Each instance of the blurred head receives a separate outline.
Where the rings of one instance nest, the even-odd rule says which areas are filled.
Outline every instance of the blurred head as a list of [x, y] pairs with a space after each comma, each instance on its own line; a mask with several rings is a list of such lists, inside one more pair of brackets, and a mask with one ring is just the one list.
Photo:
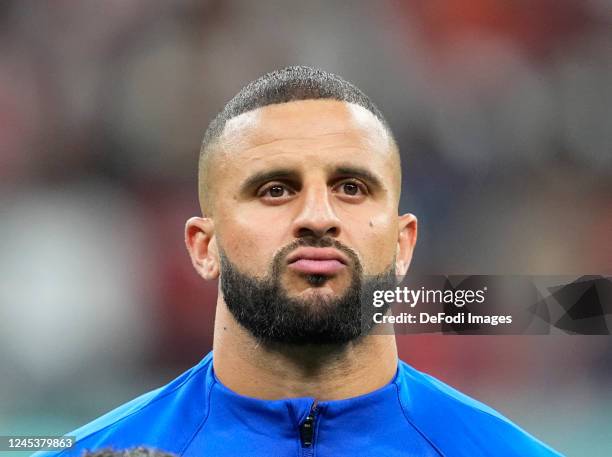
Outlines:
[[142, 447], [133, 448], [124, 450], [114, 450], [110, 448], [94, 451], [83, 452], [83, 457], [176, 457], [176, 455], [149, 448]]
[[387, 286], [406, 273], [416, 240], [417, 223], [413, 214], [398, 215], [401, 181], [399, 152], [387, 123], [377, 108], [358, 88], [334, 75], [305, 67], [294, 67], [266, 75], [243, 88], [213, 121], [206, 132], [200, 158], [199, 185], [203, 217], [189, 219], [186, 229], [186, 241], [195, 268], [204, 279], [220, 278], [223, 301], [237, 321], [260, 340], [293, 344], [344, 343], [354, 340], [370, 329], [361, 327], [364, 320], [361, 298], [370, 290]]

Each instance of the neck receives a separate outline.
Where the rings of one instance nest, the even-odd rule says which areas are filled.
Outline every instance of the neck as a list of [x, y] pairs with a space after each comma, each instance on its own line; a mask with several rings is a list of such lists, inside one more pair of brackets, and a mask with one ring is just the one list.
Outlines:
[[369, 335], [345, 345], [317, 345], [293, 346], [278, 344], [262, 344], [235, 321], [221, 298], [217, 305], [213, 346], [214, 352], [213, 364], [216, 375], [225, 386], [237, 393], [246, 396], [269, 400], [285, 398], [310, 397], [323, 401], [345, 399], [369, 393], [389, 383], [395, 374], [397, 367], [397, 349], [394, 335]]

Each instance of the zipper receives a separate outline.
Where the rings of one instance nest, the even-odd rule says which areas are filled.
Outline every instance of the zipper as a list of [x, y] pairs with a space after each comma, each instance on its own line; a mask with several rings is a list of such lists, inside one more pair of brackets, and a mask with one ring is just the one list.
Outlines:
[[315, 453], [313, 447], [315, 437], [314, 435], [316, 422], [317, 408], [317, 401], [315, 400], [312, 405], [310, 410], [306, 418], [300, 426], [299, 428], [301, 445], [303, 451], [302, 455], [306, 457], [307, 456], [311, 456]]

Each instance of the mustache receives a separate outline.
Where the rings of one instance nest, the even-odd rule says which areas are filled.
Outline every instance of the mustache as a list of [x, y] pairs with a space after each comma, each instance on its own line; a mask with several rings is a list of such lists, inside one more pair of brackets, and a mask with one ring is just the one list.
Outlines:
[[359, 270], [361, 270], [361, 264], [359, 257], [355, 251], [337, 240], [328, 236], [324, 237], [316, 237], [308, 236], [297, 239], [284, 247], [274, 256], [273, 262], [275, 266], [282, 265], [284, 259], [294, 250], [301, 247], [316, 247], [325, 248], [332, 247], [344, 253], [349, 259], [353, 266]]

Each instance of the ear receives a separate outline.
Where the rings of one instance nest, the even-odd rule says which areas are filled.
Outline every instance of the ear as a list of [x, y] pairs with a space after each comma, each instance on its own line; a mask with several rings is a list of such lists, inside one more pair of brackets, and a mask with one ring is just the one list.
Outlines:
[[408, 213], [398, 217], [398, 237], [396, 255], [396, 274], [403, 279], [410, 265], [414, 249], [417, 239], [417, 231], [418, 227], [417, 218], [412, 214]]
[[186, 221], [185, 234], [185, 242], [194, 267], [200, 276], [208, 280], [217, 279], [219, 276], [219, 258], [215, 240], [214, 239], [214, 224], [211, 218], [207, 218], [193, 217]]

